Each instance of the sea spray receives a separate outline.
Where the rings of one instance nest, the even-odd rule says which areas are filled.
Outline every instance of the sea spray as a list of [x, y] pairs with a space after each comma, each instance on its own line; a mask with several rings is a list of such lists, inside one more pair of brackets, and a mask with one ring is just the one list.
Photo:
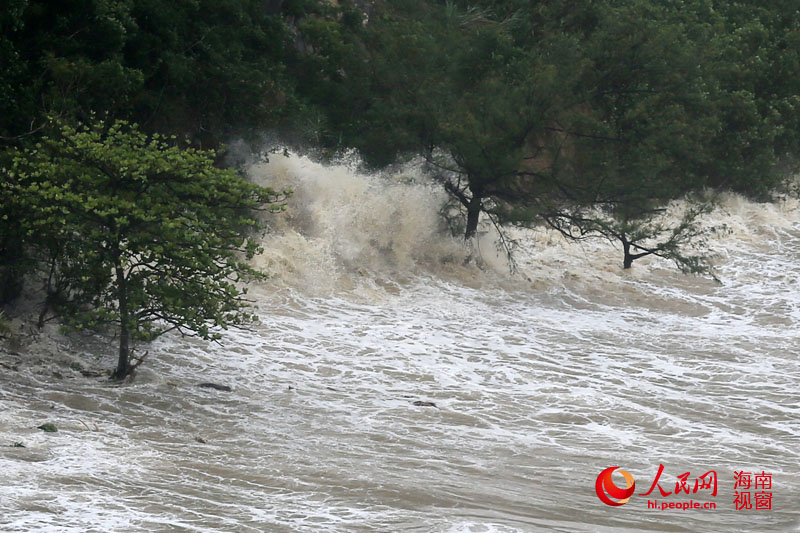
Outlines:
[[[265, 250], [254, 262], [272, 275], [271, 281], [308, 290], [348, 290], [365, 283], [403, 280], [410, 275], [422, 274], [451, 277], [465, 283], [495, 282], [523, 288], [527, 284], [539, 289], [582, 286], [612, 292], [623, 290], [631, 279], [650, 280], [657, 284], [663, 275], [672, 282], [685, 277], [669, 261], [652, 256], [638, 260], [629, 272], [621, 269], [622, 253], [617, 243], [599, 237], [573, 243], [545, 226], [503, 228], [504, 237], [513, 243], [513, 258], [517, 271], [512, 273], [497, 230], [484, 216], [476, 239], [468, 243], [448, 232], [441, 213], [448, 198], [445, 190], [428, 175], [420, 160], [387, 172], [364, 172], [357, 154], [350, 152], [333, 164], [321, 164], [306, 156], [286, 152], [270, 154], [268, 159], [247, 166], [249, 179], [274, 188], [294, 190], [285, 214], [265, 218], [268, 228], [261, 240]], [[788, 198], [767, 204], [753, 202], [730, 192], [717, 195], [714, 208], [696, 221], [707, 231], [707, 238], [693, 244], [694, 252], [709, 256], [714, 264], [723, 264], [731, 249], [742, 245], [767, 246], [781, 232], [790, 232], [799, 208], [797, 199]], [[676, 224], [690, 203], [677, 199], [669, 204], [662, 218], [667, 225]], [[700, 278], [698, 284], [707, 288], [710, 280]]]
[[315, 162], [305, 156], [271, 154], [268, 162], [251, 165], [246, 172], [252, 180], [277, 188], [294, 190], [285, 215], [267, 218], [268, 229], [263, 238], [264, 253], [257, 258], [257, 264], [282, 281], [314, 287], [329, 286], [349, 288], [355, 279], [366, 277], [402, 277], [421, 271], [435, 272], [457, 267], [463, 264], [468, 252], [462, 240], [449, 235], [443, 226], [439, 211], [447, 199], [443, 189], [424, 175], [420, 167], [411, 165], [394, 173], [367, 173], [356, 170], [357, 164], [351, 160], [328, 166]]

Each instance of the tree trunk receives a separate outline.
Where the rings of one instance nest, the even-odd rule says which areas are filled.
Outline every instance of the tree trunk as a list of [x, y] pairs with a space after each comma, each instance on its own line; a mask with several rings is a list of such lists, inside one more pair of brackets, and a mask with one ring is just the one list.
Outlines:
[[117, 283], [117, 294], [120, 317], [120, 336], [118, 362], [117, 367], [111, 377], [115, 380], [120, 381], [125, 379], [131, 372], [129, 341], [129, 312], [128, 307], [126, 281], [123, 269], [118, 262], [115, 268]]
[[637, 249], [645, 250], [638, 253], [631, 253], [632, 242], [628, 240], [625, 235], [618, 235], [618, 238], [622, 241], [624, 254], [623, 265], [624, 269], [630, 269], [634, 260], [635, 260], [657, 252], [651, 250], [647, 250], [637, 246]]
[[44, 327], [46, 315], [49, 310], [51, 301], [55, 296], [57, 292], [52, 289], [54, 275], [56, 268], [56, 261], [55, 257], [51, 257], [51, 261], [49, 273], [45, 286], [45, 296], [39, 316], [37, 325], [38, 329], [42, 329]]
[[631, 243], [624, 237], [621, 238], [624, 252], [623, 269], [630, 269], [634, 258], [630, 253]]
[[465, 240], [468, 240], [476, 235], [480, 215], [482, 208], [482, 200], [481, 196], [473, 192], [472, 198], [466, 206], [467, 208], [467, 219], [465, 235]]

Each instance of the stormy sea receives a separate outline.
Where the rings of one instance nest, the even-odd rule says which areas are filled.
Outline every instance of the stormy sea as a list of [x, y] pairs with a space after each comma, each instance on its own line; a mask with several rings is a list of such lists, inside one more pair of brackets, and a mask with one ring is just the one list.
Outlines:
[[[761, 205], [734, 195], [723, 196], [702, 222], [715, 230], [705, 245], [719, 279], [681, 274], [669, 261], [645, 257], [623, 271], [621, 251], [602, 239], [574, 244], [543, 228], [509, 230], [517, 268], [512, 271], [490, 223], [470, 246], [443, 230], [441, 213], [446, 194], [416, 166], [378, 174], [363, 172], [352, 158], [327, 166], [288, 152], [251, 165], [248, 172], [253, 181], [295, 191], [284, 214], [269, 214], [256, 266], [270, 273], [270, 279], [247, 287], [258, 320], [251, 326], [227, 330], [220, 344], [168, 334], [147, 347], [149, 355], [133, 381], [119, 386], [96, 374], [115, 365], [113, 338], [62, 336], [54, 324], [37, 333], [23, 324], [25, 342], [2, 347], [0, 358], [0, 532], [478, 532], [800, 531], [800, 202], [790, 197]], [[612, 466], [611, 488], [627, 489], [623, 470], [635, 481], [635, 493], [621, 506], [597, 476]], [[57, 433], [36, 429], [43, 423], [55, 424]]]

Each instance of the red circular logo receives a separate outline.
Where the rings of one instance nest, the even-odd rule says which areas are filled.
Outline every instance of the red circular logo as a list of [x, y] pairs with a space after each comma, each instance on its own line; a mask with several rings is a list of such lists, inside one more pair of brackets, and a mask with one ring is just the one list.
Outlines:
[[612, 474], [620, 467], [615, 466], [604, 469], [598, 476], [596, 480], [596, 492], [599, 499], [604, 503], [610, 506], [621, 506], [628, 502], [635, 490], [635, 481], [632, 475], [626, 471], [622, 470], [617, 471], [625, 478], [626, 486], [625, 490], [617, 487], [612, 479]]

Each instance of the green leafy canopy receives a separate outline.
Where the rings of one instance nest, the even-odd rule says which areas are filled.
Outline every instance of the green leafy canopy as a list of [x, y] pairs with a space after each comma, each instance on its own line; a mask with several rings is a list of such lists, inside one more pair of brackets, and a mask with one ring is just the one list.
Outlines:
[[[243, 279], [265, 277], [245, 262], [260, 250], [256, 241], [246, 235], [260, 225], [254, 215], [255, 209], [281, 210], [288, 191], [281, 193], [247, 182], [234, 170], [214, 167], [215, 152], [174, 147], [174, 139], [145, 135], [134, 125], [120, 120], [109, 125], [101, 121], [83, 127], [61, 126], [59, 137], [45, 138], [34, 147], [15, 153], [5, 186], [30, 214], [26, 224], [27, 238], [49, 257], [62, 285], [56, 289], [58, 308], [67, 324], [75, 328], [113, 326], [119, 329], [121, 339], [150, 340], [171, 329], [213, 340], [220, 336], [210, 327], [224, 327], [249, 320], [239, 283]], [[126, 345], [124, 358], [131, 357]]]

